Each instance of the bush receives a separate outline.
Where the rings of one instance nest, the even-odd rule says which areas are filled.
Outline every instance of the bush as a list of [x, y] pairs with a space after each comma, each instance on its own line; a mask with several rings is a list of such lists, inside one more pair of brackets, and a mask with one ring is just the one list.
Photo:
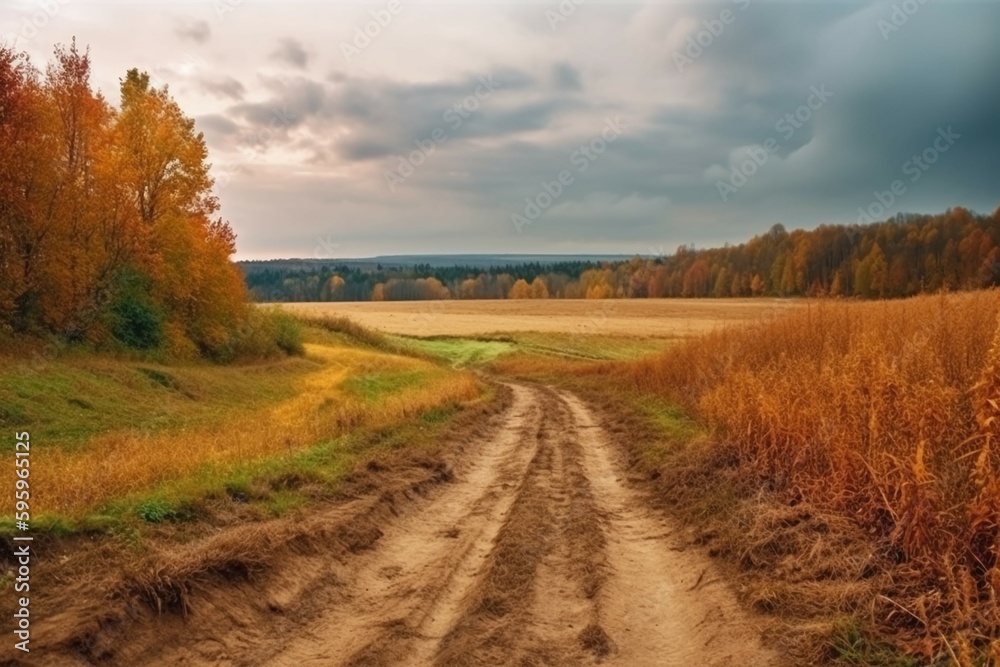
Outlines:
[[300, 355], [304, 354], [302, 327], [301, 322], [293, 316], [278, 309], [267, 311], [267, 315], [273, 324], [275, 331], [275, 344], [288, 355]]
[[227, 344], [214, 352], [213, 357], [219, 362], [227, 362], [239, 359], [259, 359], [273, 357], [283, 353], [290, 355], [302, 355], [304, 351], [301, 323], [294, 317], [277, 309], [261, 309], [250, 306], [238, 327], [231, 334]]
[[150, 349], [158, 347], [164, 343], [164, 316], [150, 296], [152, 281], [138, 270], [126, 269], [119, 274], [112, 289], [113, 293], [109, 308], [108, 327], [113, 337], [128, 347], [136, 349]]

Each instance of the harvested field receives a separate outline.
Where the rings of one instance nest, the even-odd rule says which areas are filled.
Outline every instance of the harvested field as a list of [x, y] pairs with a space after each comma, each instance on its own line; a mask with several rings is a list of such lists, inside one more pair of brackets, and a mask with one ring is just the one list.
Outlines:
[[416, 336], [474, 336], [494, 333], [525, 332], [576, 334], [594, 334], [672, 338], [694, 336], [730, 324], [736, 324], [777, 316], [805, 303], [801, 300], [762, 299], [629, 299], [595, 300], [554, 299], [546, 300], [481, 300], [308, 303], [286, 303], [281, 306], [293, 313], [314, 316], [346, 316], [363, 325], [389, 333]]

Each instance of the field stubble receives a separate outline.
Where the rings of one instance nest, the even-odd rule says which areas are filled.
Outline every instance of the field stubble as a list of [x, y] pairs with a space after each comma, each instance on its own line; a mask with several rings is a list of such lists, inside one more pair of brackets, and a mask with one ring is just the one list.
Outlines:
[[606, 334], [624, 337], [632, 336], [674, 338], [698, 335], [727, 324], [737, 324], [782, 314], [801, 305], [802, 300], [762, 299], [626, 299], [592, 300], [559, 299], [518, 300], [473, 300], [315, 303], [285, 303], [280, 306], [293, 314], [324, 317], [346, 316], [362, 325], [388, 333], [412, 336], [463, 336], [472, 337], [498, 333], [533, 332], [552, 334]]

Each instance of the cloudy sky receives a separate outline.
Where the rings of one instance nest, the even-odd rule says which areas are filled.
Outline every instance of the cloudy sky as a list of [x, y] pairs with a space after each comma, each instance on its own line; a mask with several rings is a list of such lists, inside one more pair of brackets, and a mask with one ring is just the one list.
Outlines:
[[792, 228], [858, 220], [860, 213], [935, 212], [960, 204], [987, 213], [1000, 206], [1000, 39], [1000, 3], [960, 0], [647, 2], [637, 3], [586, 0], [495, 2], [417, 0], [305, 3], [228, 0], [96, 3], [83, 0], [2, 0], [0, 34], [44, 63], [54, 43], [76, 40], [91, 47], [96, 86], [117, 103], [118, 79], [132, 66], [148, 71], [158, 85], [165, 84], [207, 138], [223, 212], [239, 235], [239, 258], [346, 257], [414, 253], [661, 253], [683, 243], [706, 246], [740, 242], [778, 222]]

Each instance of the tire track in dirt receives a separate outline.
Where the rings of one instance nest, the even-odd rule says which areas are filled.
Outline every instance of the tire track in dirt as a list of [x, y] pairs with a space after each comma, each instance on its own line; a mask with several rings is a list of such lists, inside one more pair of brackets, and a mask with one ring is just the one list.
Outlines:
[[312, 623], [308, 629], [267, 662], [276, 666], [429, 664], [440, 640], [460, 612], [462, 598], [475, 579], [514, 500], [514, 494], [540, 438], [542, 417], [535, 390], [513, 385], [513, 401], [505, 427], [492, 442], [483, 444], [482, 453], [456, 472], [456, 481], [419, 513], [385, 529], [376, 551], [352, 575], [342, 599]]
[[590, 664], [610, 651], [610, 642], [599, 627], [596, 596], [604, 576], [604, 536], [595, 500], [582, 466], [582, 452], [573, 434], [572, 417], [566, 405], [549, 389], [536, 394], [545, 414], [546, 426], [506, 524], [501, 530], [480, 581], [467, 602], [466, 613], [442, 644], [435, 666], [450, 667], [507, 664], [524, 666]]
[[673, 532], [670, 523], [654, 512], [638, 493], [627, 487], [606, 435], [584, 403], [569, 392], [558, 392], [572, 414], [576, 438], [583, 450], [587, 475], [606, 517], [607, 554], [610, 574], [599, 595], [599, 614], [602, 626], [617, 648], [607, 664], [634, 667], [664, 667], [693, 665], [747, 667], [783, 664], [779, 656], [760, 645], [760, 631], [752, 625], [730, 589], [710, 583], [719, 581], [712, 573], [713, 567], [700, 554], [685, 551], [665, 536]]

